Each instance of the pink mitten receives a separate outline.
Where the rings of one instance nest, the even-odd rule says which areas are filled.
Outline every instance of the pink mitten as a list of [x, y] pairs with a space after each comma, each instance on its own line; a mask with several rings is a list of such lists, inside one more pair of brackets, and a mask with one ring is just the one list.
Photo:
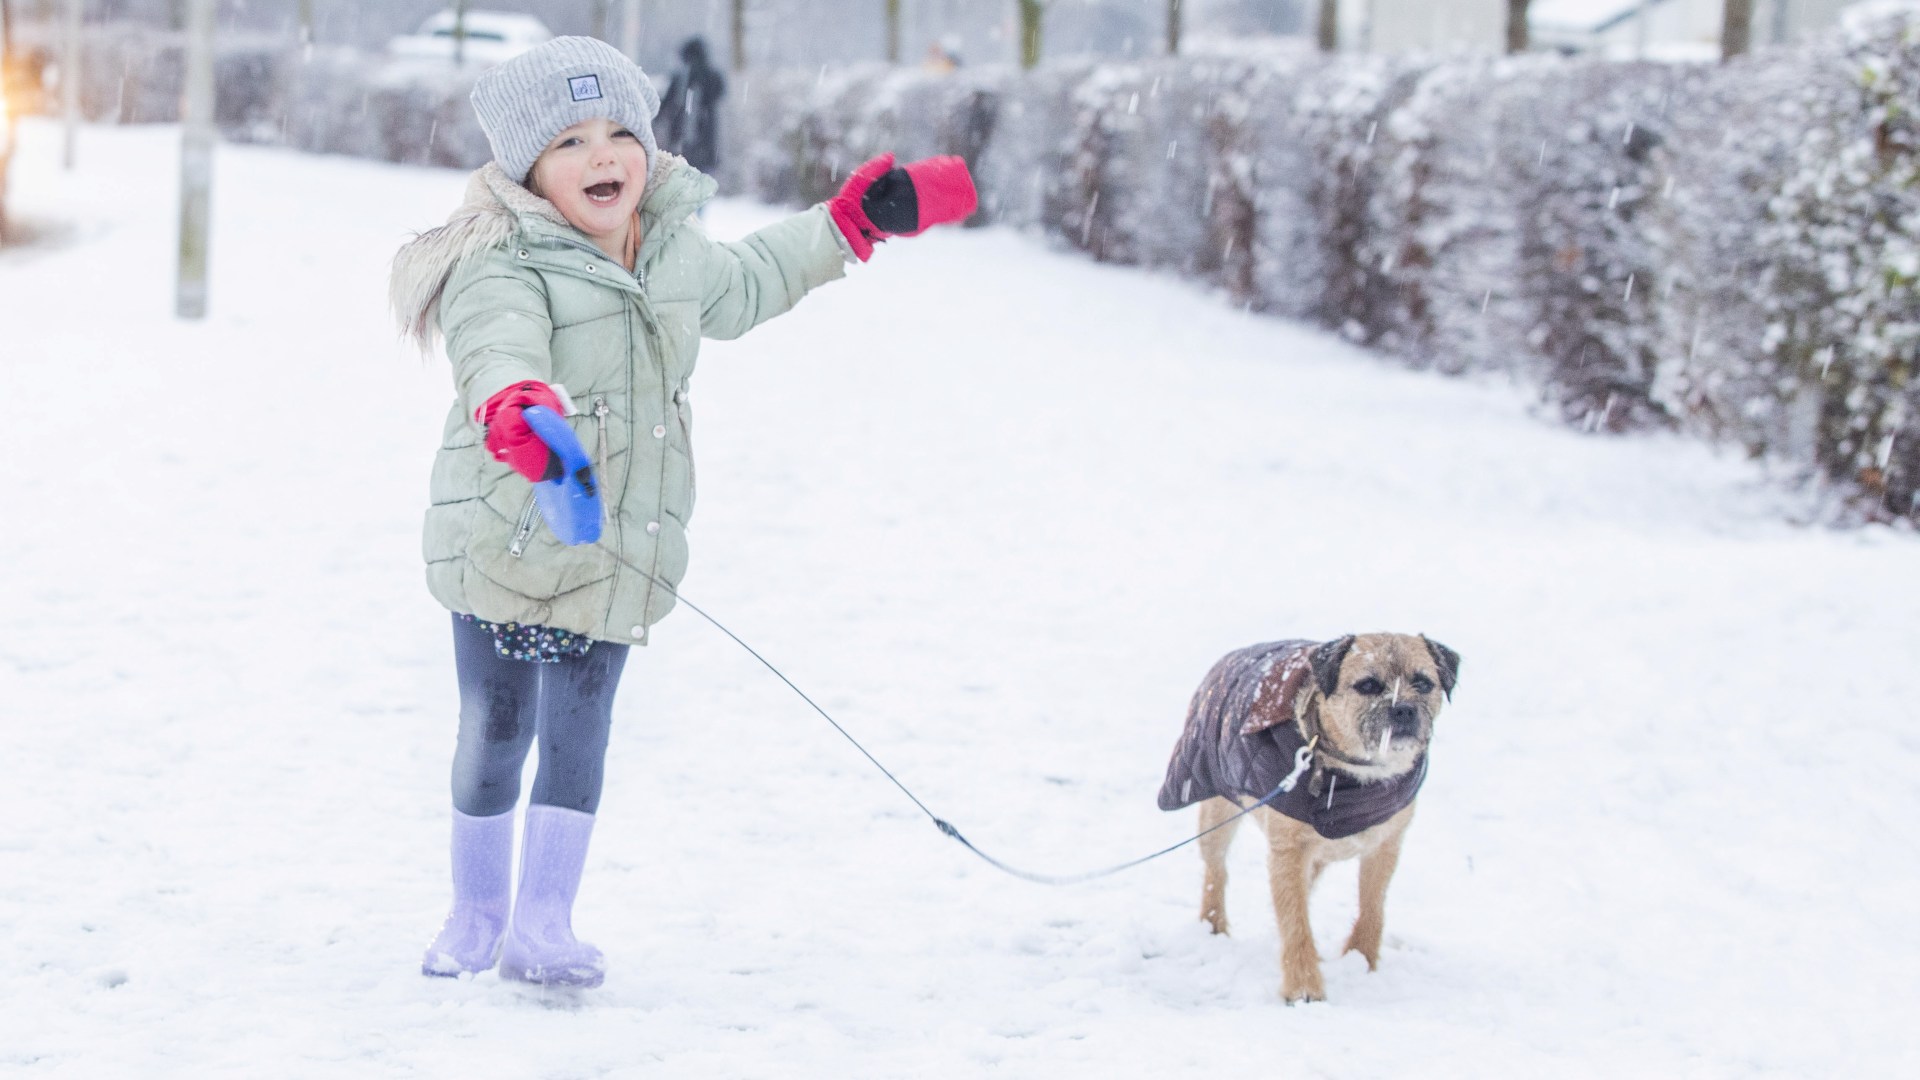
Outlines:
[[558, 415], [565, 415], [565, 409], [559, 398], [547, 384], [531, 380], [506, 387], [488, 399], [480, 409], [478, 419], [486, 427], [485, 446], [496, 460], [507, 464], [531, 482], [537, 482], [559, 473], [559, 459], [525, 422], [522, 412], [526, 407], [537, 405], [546, 407]]

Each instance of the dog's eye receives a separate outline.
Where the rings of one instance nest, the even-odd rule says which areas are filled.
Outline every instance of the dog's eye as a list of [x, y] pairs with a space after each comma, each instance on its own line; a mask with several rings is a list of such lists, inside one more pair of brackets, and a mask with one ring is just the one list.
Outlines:
[[1366, 696], [1376, 696], [1384, 692], [1386, 688], [1385, 684], [1377, 677], [1369, 676], [1352, 685], [1355, 691]]
[[1435, 687], [1435, 683], [1424, 674], [1417, 674], [1410, 680], [1410, 684], [1417, 693], [1424, 694], [1431, 692]]

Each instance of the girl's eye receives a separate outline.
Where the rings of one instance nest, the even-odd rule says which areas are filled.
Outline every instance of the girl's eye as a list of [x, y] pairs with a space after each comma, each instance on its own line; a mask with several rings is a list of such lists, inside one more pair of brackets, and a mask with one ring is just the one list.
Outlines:
[[1410, 681], [1411, 685], [1416, 692], [1422, 694], [1431, 692], [1435, 686], [1434, 682], [1423, 674], [1414, 676]]
[[637, 139], [637, 137], [632, 131], [623, 128], [614, 132], [613, 137], [618, 138], [623, 137]]
[[564, 148], [579, 145], [582, 140], [578, 137], [568, 137], [556, 143], [556, 148]]
[[1354, 684], [1353, 689], [1360, 694], [1367, 696], [1376, 696], [1384, 692], [1386, 688], [1381, 680], [1371, 675]]

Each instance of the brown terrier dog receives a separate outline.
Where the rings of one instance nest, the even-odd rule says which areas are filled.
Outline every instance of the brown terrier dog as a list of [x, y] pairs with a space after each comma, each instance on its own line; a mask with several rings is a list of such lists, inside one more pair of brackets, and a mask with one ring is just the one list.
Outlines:
[[1455, 651], [1419, 635], [1381, 633], [1344, 637], [1331, 642], [1282, 641], [1241, 649], [1218, 662], [1196, 692], [1159, 797], [1162, 810], [1200, 803], [1200, 829], [1209, 831], [1199, 842], [1205, 870], [1200, 916], [1217, 933], [1227, 933], [1225, 855], [1240, 821], [1228, 819], [1280, 791], [1278, 797], [1253, 813], [1267, 835], [1270, 887], [1281, 939], [1282, 994], [1288, 1003], [1324, 999], [1324, 986], [1309, 917], [1308, 897], [1321, 871], [1332, 862], [1359, 857], [1359, 914], [1345, 947], [1377, 969], [1384, 917], [1384, 899], [1426, 770], [1433, 723], [1455, 685], [1460, 661]]

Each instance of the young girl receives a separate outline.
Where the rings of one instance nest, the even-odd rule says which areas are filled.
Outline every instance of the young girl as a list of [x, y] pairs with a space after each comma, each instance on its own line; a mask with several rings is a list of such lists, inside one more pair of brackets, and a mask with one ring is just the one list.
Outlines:
[[[686, 526], [694, 504], [688, 387], [701, 337], [732, 338], [793, 307], [808, 290], [843, 276], [845, 261], [869, 259], [876, 242], [968, 216], [977, 202], [965, 164], [941, 157], [894, 169], [890, 154], [862, 165], [833, 199], [730, 244], [710, 240], [692, 217], [715, 191], [714, 181], [657, 148], [651, 125], [659, 98], [640, 68], [594, 38], [562, 37], [515, 58], [481, 76], [471, 98], [493, 152], [448, 223], [410, 242], [395, 259], [391, 297], [404, 325], [424, 348], [443, 335], [457, 390], [432, 475], [424, 543], [429, 590], [451, 613], [461, 706], [453, 769], [452, 910], [422, 961], [424, 973], [451, 976], [501, 966], [501, 976], [546, 985], [597, 986], [605, 973], [600, 951], [574, 938], [570, 920], [600, 795], [612, 700], [627, 654], [670, 609], [688, 560]], [[521, 415], [533, 404], [564, 414], [590, 455], [606, 515], [598, 544], [565, 547], [539, 522], [532, 487], [556, 460]], [[510, 897], [510, 862], [522, 764], [536, 739], [541, 749], [525, 821], [518, 894]]]

